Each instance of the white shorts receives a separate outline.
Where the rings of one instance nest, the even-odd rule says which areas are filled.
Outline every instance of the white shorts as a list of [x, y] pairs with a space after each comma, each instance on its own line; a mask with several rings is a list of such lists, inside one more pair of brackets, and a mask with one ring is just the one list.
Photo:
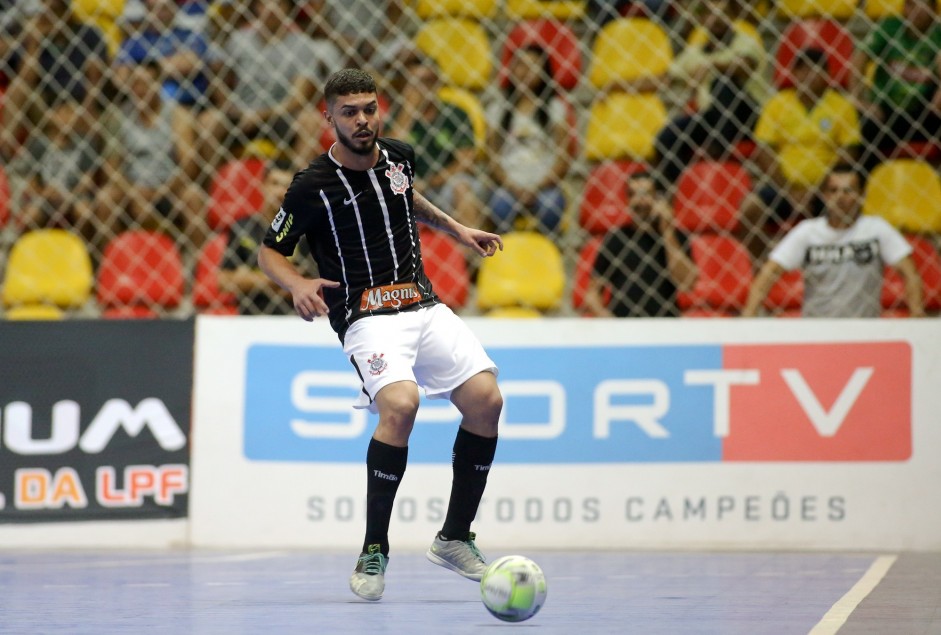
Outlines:
[[433, 399], [449, 399], [453, 390], [478, 373], [488, 371], [497, 374], [497, 368], [469, 327], [444, 304], [438, 304], [430, 307], [388, 315], [379, 315], [362, 318], [353, 323], [345, 334], [343, 350], [356, 369], [363, 384], [363, 390], [355, 407], [377, 412], [374, 400], [377, 393], [386, 385], [400, 381], [412, 381], [424, 389], [427, 397]]

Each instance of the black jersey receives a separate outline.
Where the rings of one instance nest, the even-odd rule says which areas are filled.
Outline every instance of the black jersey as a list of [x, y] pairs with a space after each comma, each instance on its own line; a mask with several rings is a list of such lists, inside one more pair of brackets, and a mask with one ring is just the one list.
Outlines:
[[439, 303], [423, 268], [416, 217], [413, 208], [414, 150], [407, 143], [381, 137], [377, 142], [380, 151], [377, 165], [361, 172], [343, 167], [328, 152], [321, 155], [306, 168], [296, 174], [279, 211], [267, 231], [263, 244], [288, 257], [301, 237], [305, 234], [321, 278], [340, 282], [337, 288], [323, 288], [324, 301], [328, 304], [330, 324], [342, 340], [346, 330], [355, 320], [370, 315], [394, 313]]

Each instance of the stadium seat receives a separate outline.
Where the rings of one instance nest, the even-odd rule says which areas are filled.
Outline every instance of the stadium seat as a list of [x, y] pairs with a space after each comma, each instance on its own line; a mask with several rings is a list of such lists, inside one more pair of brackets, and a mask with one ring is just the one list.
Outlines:
[[855, 13], [859, 0], [778, 0], [776, 4], [779, 13], [786, 19], [816, 17], [831, 17], [845, 20], [851, 18]]
[[561, 251], [547, 236], [531, 231], [514, 231], [503, 235], [505, 250], [481, 261], [477, 283], [477, 297], [478, 307], [483, 310], [516, 306], [544, 311], [554, 309], [560, 304], [565, 285], [565, 275]]
[[153, 311], [155, 307], [174, 308], [182, 301], [184, 289], [184, 276], [181, 256], [177, 247], [169, 237], [162, 233], [145, 230], [128, 230], [117, 235], [106, 245], [98, 271], [97, 282], [97, 299], [102, 308], [110, 317], [122, 311], [135, 314], [144, 312], [131, 307], [138, 307]]
[[511, 319], [533, 319], [543, 317], [543, 315], [539, 310], [521, 307], [501, 307], [489, 311], [483, 316], [488, 318]]
[[73, 308], [81, 306], [90, 298], [93, 281], [92, 263], [85, 242], [76, 235], [61, 229], [41, 229], [28, 232], [21, 236], [12, 247], [7, 264], [2, 293], [4, 305], [8, 307], [45, 304], [61, 308]]
[[855, 49], [852, 36], [847, 29], [838, 22], [831, 19], [807, 19], [793, 22], [786, 27], [779, 41], [775, 58], [774, 85], [780, 89], [793, 87], [794, 81], [790, 68], [793, 59], [800, 50], [807, 48], [816, 48], [826, 52], [829, 75], [833, 83], [844, 88], [848, 88], [850, 76], [853, 71], [851, 60]]
[[[922, 236], [911, 235], [905, 236], [913, 248], [912, 257], [916, 268], [922, 280], [924, 305], [926, 311], [936, 311], [941, 310], [941, 257], [930, 240]], [[882, 306], [886, 309], [894, 309], [905, 308], [904, 282], [900, 274], [892, 267], [886, 266], [881, 297]]]
[[232, 293], [224, 292], [219, 288], [218, 279], [218, 274], [225, 251], [228, 239], [227, 233], [219, 233], [206, 242], [198, 257], [195, 270], [193, 284], [193, 305], [200, 313], [219, 314], [238, 314], [237, 299]]
[[125, 0], [72, 0], [71, 6], [76, 15], [81, 21], [95, 26], [99, 29], [107, 44], [109, 53], [113, 57], [118, 51], [123, 37], [123, 33], [119, 22], [125, 10]]
[[897, 159], [887, 161], [877, 166], [872, 172], [866, 187], [863, 214], [881, 216], [897, 228], [914, 233], [941, 232], [941, 178], [927, 162], [909, 159]]
[[5, 169], [0, 164], [0, 228], [4, 227], [10, 219], [10, 203], [11, 197], [9, 183]]
[[865, 7], [865, 14], [871, 19], [875, 20], [891, 16], [898, 16], [902, 14], [905, 0], [861, 0]]
[[[583, 308], [585, 295], [594, 270], [594, 266], [599, 250], [603, 244], [604, 236], [590, 236], [580, 250], [575, 270], [572, 295], [573, 308], [579, 310]], [[610, 289], [604, 288], [602, 301], [606, 304], [610, 301], [611, 293]]]
[[679, 307], [685, 311], [689, 309], [709, 309], [723, 311], [739, 311], [744, 305], [752, 282], [753, 274], [750, 257], [745, 247], [734, 238], [727, 236], [710, 234], [692, 235], [691, 242], [692, 257], [699, 270], [699, 275], [693, 289], [688, 292], [681, 292], [678, 297]]
[[473, 127], [474, 138], [478, 156], [482, 157], [486, 149], [487, 127], [485, 112], [479, 98], [468, 90], [452, 86], [444, 86], [439, 90], [438, 97], [443, 103], [450, 104], [464, 111], [470, 120]]
[[663, 28], [651, 20], [640, 18], [620, 18], [608, 22], [599, 33], [592, 47], [590, 67], [588, 77], [593, 88], [602, 89], [617, 81], [627, 81], [664, 74], [672, 61], [673, 55], [669, 37]]
[[156, 311], [149, 307], [141, 305], [133, 305], [131, 306], [124, 306], [108, 307], [103, 310], [101, 316], [107, 319], [156, 319], [160, 317]]
[[264, 199], [262, 185], [264, 177], [265, 163], [263, 159], [253, 157], [231, 161], [220, 167], [212, 181], [209, 192], [208, 221], [212, 230], [221, 231], [226, 229], [232, 222], [255, 213], [261, 209]]
[[740, 227], [739, 210], [744, 197], [753, 189], [749, 172], [740, 163], [729, 161], [701, 161], [688, 166], [681, 175], [674, 200], [675, 219], [678, 227], [690, 232], [699, 232], [724, 230], [735, 231]]
[[466, 305], [471, 284], [466, 258], [464, 253], [456, 241], [450, 236], [423, 226], [420, 230], [420, 241], [425, 271], [432, 283], [434, 289], [443, 302], [456, 311], [462, 308]]
[[506, 0], [505, 12], [508, 18], [513, 20], [549, 17], [562, 20], [574, 20], [582, 18], [585, 14], [586, 0]]
[[574, 89], [577, 85], [582, 72], [582, 59], [578, 40], [572, 29], [557, 20], [541, 19], [518, 23], [508, 34], [501, 53], [501, 65], [499, 73], [499, 82], [502, 87], [506, 86], [509, 80], [508, 67], [515, 51], [520, 48], [535, 45], [548, 52], [553, 78], [560, 87], [566, 90]]
[[445, 18], [424, 22], [413, 40], [417, 48], [434, 60], [442, 72], [444, 83], [478, 91], [486, 87], [492, 74], [491, 45], [482, 24], [466, 18]]
[[477, 19], [486, 18], [494, 18], [497, 13], [498, 4], [497, 0], [416, 0], [415, 5], [415, 13], [423, 20], [447, 17], [464, 17]]
[[627, 188], [628, 177], [632, 174], [646, 169], [645, 164], [629, 161], [605, 161], [592, 167], [584, 187], [584, 192], [579, 211], [579, 221], [582, 228], [593, 234], [601, 234], [614, 227], [630, 224], [632, 220], [628, 209], [629, 199]]
[[764, 307], [775, 314], [783, 316], [799, 315], [803, 303], [804, 289], [802, 272], [797, 269], [783, 273], [771, 288], [763, 303]]
[[59, 307], [43, 304], [25, 305], [13, 307], [6, 310], [5, 317], [7, 320], [28, 321], [35, 321], [42, 320], [47, 321], [60, 320], [66, 317], [64, 313]]
[[647, 160], [653, 157], [656, 135], [667, 121], [667, 112], [663, 102], [657, 94], [639, 94], [613, 93], [606, 98], [593, 104], [590, 110], [585, 138], [585, 157], [590, 160], [624, 159]]

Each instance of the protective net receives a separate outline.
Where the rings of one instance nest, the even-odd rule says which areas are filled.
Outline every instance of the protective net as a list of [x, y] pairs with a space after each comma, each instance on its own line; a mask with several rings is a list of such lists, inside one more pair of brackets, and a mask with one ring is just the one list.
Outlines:
[[[847, 163], [860, 174], [862, 213], [884, 218], [910, 241], [929, 313], [941, 309], [941, 195], [939, 125], [941, 118], [941, 3], [928, 0], [816, 0], [670, 2], [666, 0], [258, 0], [20, 0], [0, 8], [3, 35], [0, 221], [3, 314], [8, 318], [115, 317], [187, 317], [196, 313], [263, 314], [291, 312], [290, 301], [255, 268], [256, 249], [294, 172], [334, 143], [333, 131], [323, 120], [322, 86], [331, 72], [348, 65], [369, 69], [378, 81], [385, 134], [407, 140], [418, 149], [416, 189], [464, 223], [502, 232], [508, 250], [482, 263], [443, 235], [421, 232], [426, 267], [441, 297], [464, 315], [520, 316], [553, 315], [731, 316], [740, 314], [753, 278], [775, 244], [800, 220], [825, 213], [820, 187], [832, 165]], [[803, 300], [800, 274], [781, 277], [762, 303], [762, 314], [798, 315]], [[880, 300], [884, 315], [905, 315], [905, 281], [887, 266]], [[308, 268], [311, 260], [301, 244], [295, 261]]]

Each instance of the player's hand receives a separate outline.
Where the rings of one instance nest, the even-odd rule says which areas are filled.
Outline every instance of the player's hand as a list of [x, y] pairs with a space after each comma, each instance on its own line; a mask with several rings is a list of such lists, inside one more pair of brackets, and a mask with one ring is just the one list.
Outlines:
[[497, 250], [503, 251], [503, 245], [502, 238], [497, 234], [476, 229], [469, 228], [465, 228], [457, 236], [459, 242], [464, 245], [469, 247], [482, 257], [488, 257], [494, 255]]
[[290, 289], [296, 313], [306, 321], [312, 321], [315, 317], [327, 315], [329, 311], [320, 291], [324, 287], [335, 288], [341, 286], [339, 282], [319, 278], [315, 279], [305, 279]]

